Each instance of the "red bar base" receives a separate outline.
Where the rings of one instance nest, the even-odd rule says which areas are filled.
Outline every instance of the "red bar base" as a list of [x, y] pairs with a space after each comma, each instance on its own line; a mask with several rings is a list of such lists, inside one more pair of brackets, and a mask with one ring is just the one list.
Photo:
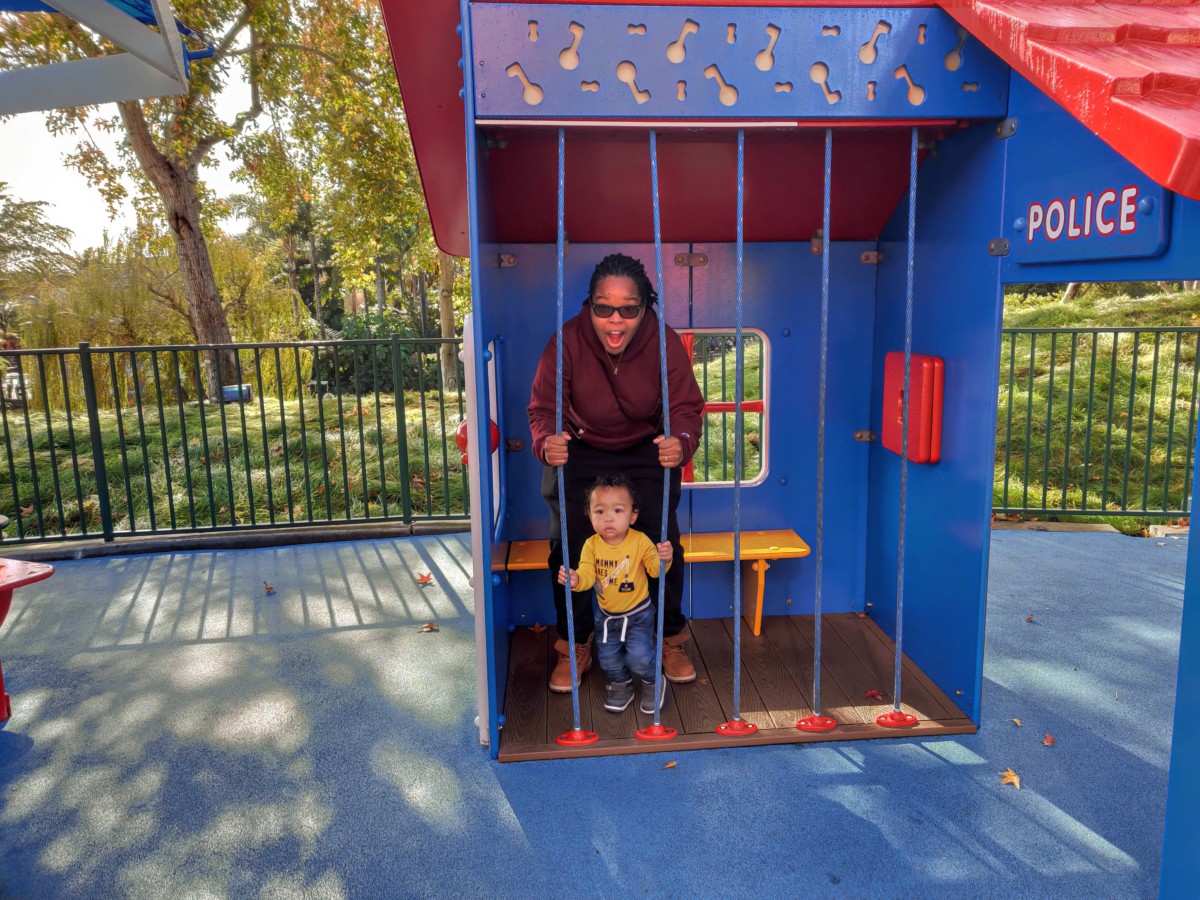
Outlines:
[[668, 726], [654, 724], [639, 729], [635, 732], [635, 736], [638, 740], [655, 742], [671, 740], [677, 737], [677, 730]]
[[0, 729], [3, 728], [11, 717], [12, 712], [11, 699], [8, 694], [0, 690]]
[[913, 726], [917, 724], [917, 720], [916, 716], [897, 710], [893, 710], [877, 716], [876, 723], [881, 726], [897, 728]]
[[797, 722], [795, 727], [800, 730], [806, 732], [826, 732], [835, 729], [838, 723], [833, 718], [821, 715], [814, 714], [803, 718]]
[[597, 733], [580, 729], [573, 729], [559, 735], [556, 739], [556, 743], [562, 746], [570, 747], [575, 746], [586, 746], [597, 742], [599, 738]]
[[759, 726], [739, 719], [734, 719], [717, 726], [716, 733], [720, 735], [734, 737], [751, 735], [757, 732]]

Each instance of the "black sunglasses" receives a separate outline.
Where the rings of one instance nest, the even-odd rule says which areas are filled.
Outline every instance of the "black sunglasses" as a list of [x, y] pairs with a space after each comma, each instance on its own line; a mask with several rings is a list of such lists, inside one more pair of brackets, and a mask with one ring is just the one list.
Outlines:
[[643, 304], [639, 304], [616, 307], [608, 305], [595, 303], [589, 301], [594, 315], [602, 319], [609, 319], [616, 311], [623, 319], [633, 319], [637, 317], [643, 308]]

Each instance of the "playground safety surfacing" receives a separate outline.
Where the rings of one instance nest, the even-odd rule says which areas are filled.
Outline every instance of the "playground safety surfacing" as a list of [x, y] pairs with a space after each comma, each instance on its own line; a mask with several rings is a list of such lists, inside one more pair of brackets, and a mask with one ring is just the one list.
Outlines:
[[876, 717], [893, 709], [895, 644], [870, 618], [847, 613], [822, 616], [822, 714], [835, 718], [839, 727], [827, 732], [798, 731], [796, 721], [812, 714], [814, 616], [765, 617], [760, 637], [742, 623], [741, 718], [759, 727], [755, 734], [733, 737], [718, 735], [716, 728], [732, 717], [733, 652], [731, 619], [692, 620], [688, 625], [692, 639], [684, 645], [698, 673], [694, 683], [668, 686], [668, 701], [661, 715], [661, 724], [678, 730], [676, 739], [653, 744], [635, 738], [636, 729], [652, 724], [653, 716], [641, 713], [636, 702], [619, 715], [604, 710], [605, 678], [596, 664], [583, 678], [579, 694], [581, 728], [597, 732], [600, 740], [588, 746], [563, 748], [554, 739], [573, 727], [572, 696], [548, 691], [548, 677], [556, 659], [554, 628], [519, 628], [513, 633], [499, 758], [502, 762], [587, 756], [664, 752], [717, 747], [976, 733], [977, 727], [907, 657], [903, 657], [901, 710], [917, 717], [915, 726], [901, 729], [876, 725]]

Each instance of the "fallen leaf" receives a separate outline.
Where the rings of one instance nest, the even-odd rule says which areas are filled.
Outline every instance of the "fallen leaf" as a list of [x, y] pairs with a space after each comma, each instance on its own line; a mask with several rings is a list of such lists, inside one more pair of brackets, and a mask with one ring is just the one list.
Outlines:
[[1032, 623], [1035, 621], [1034, 616], [1031, 614], [1026, 616], [1025, 621], [1028, 623]]
[[1017, 727], [1022, 727], [1023, 723], [1021, 719], [1017, 718], [1010, 719], [1015, 725]]
[[29, 506], [20, 508], [20, 513], [24, 516], [32, 515], [34, 511], [34, 505], [30, 504]]
[[429, 622], [417, 628], [419, 632], [424, 633], [439, 632], [439, 627], [436, 622]]
[[865, 699], [873, 699], [881, 701], [884, 699], [882, 692], [876, 689], [873, 689], [865, 691], [864, 696]]
[[1166, 542], [1164, 541], [1160, 541], [1156, 542], [1157, 546], [1166, 546]]
[[857, 612], [856, 615], [858, 619], [864, 619], [868, 618], [868, 614], [864, 611], [862, 612]]
[[263, 586], [265, 594], [271, 594], [275, 593], [275, 588], [267, 582], [268, 581], [263, 580]]
[[1020, 777], [1015, 771], [1009, 768], [1000, 773], [1002, 785], [1008, 784], [1012, 784], [1016, 789], [1020, 790]]
[[665, 769], [676, 767], [677, 763], [675, 761], [671, 761], [666, 763], [663, 767]]
[[1052, 734], [1046, 733], [1043, 738], [1041, 743], [1047, 747], [1055, 745], [1056, 740]]
[[417, 580], [420, 585], [427, 585], [433, 582], [433, 577], [431, 573], [427, 571], [422, 571], [417, 573]]
[[530, 629], [533, 633], [538, 634], [545, 632], [547, 630], [547, 626], [535, 622], [534, 625], [530, 626]]

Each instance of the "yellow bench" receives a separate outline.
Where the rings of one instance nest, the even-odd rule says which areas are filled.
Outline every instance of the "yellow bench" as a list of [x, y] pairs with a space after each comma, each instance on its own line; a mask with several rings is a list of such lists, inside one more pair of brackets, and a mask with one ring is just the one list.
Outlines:
[[[766, 574], [771, 562], [778, 559], [804, 557], [810, 553], [810, 548], [792, 529], [762, 531], [742, 531], [740, 544], [742, 579], [743, 614], [754, 635], [760, 635]], [[732, 532], [685, 534], [681, 536], [685, 563], [730, 562], [734, 557], [734, 536]], [[550, 543], [546, 540], [510, 541], [505, 567], [509, 571], [529, 571], [546, 569]]]

